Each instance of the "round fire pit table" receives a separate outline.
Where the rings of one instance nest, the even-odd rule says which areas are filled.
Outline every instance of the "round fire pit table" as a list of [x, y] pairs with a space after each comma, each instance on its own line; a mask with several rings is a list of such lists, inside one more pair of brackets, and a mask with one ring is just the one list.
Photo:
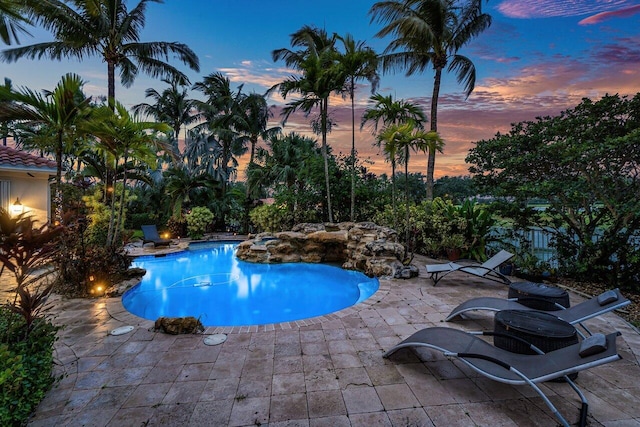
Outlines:
[[[550, 314], [536, 311], [504, 310], [495, 314], [494, 321], [494, 333], [499, 334], [493, 337], [495, 346], [514, 353], [525, 354], [536, 354], [528, 345], [512, 337], [516, 337], [536, 346], [542, 351], [546, 353], [578, 343], [578, 336], [574, 326]], [[575, 379], [578, 374], [574, 374], [569, 377]]]
[[558, 304], [566, 308], [570, 308], [569, 296], [566, 290], [556, 287], [547, 285], [542, 283], [526, 282], [515, 282], [510, 284], [508, 294], [508, 298], [517, 298], [519, 303], [536, 310], [551, 311], [556, 311], [561, 309], [555, 304]]
[[[506, 334], [520, 338], [536, 346], [545, 353], [569, 346], [578, 342], [577, 332], [572, 325], [548, 313], [534, 311], [512, 310], [503, 310], [495, 314], [494, 321], [494, 333]], [[494, 336], [494, 346], [516, 353], [525, 354], [535, 354], [530, 348], [520, 341], [511, 339], [508, 337]]]

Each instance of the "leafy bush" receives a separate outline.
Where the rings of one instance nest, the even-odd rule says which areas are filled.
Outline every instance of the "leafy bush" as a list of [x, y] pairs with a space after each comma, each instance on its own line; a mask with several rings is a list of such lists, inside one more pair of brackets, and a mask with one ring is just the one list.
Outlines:
[[92, 231], [87, 229], [86, 220], [82, 217], [73, 218], [69, 215], [65, 219], [66, 228], [62, 236], [60, 247], [64, 249], [56, 255], [55, 262], [58, 272], [58, 278], [55, 289], [59, 293], [70, 296], [87, 296], [92, 294], [92, 287], [99, 282], [105, 288], [120, 281], [124, 272], [131, 266], [131, 260], [121, 249], [108, 247], [94, 243], [87, 235]]
[[0, 425], [20, 425], [25, 423], [28, 416], [43, 397], [53, 380], [51, 376], [53, 342], [55, 341], [56, 329], [43, 315], [47, 308], [46, 302], [53, 286], [46, 280], [53, 272], [49, 265], [59, 252], [62, 227], [51, 227], [47, 225], [37, 228], [30, 217], [24, 214], [13, 217], [0, 207], [0, 261], [2, 267], [14, 275], [16, 283], [16, 295], [12, 302], [0, 307]]
[[286, 222], [287, 212], [286, 208], [274, 204], [270, 205], [264, 205], [254, 208], [249, 214], [251, 222], [256, 226], [258, 232], [268, 232], [283, 231]]
[[[490, 230], [495, 222], [490, 212], [482, 208], [472, 201], [468, 201], [457, 207], [450, 201], [437, 198], [431, 202], [425, 201], [418, 205], [410, 205], [409, 242], [403, 242], [412, 250], [419, 253], [435, 257], [445, 256], [448, 249], [461, 249], [462, 256], [471, 257], [480, 260], [486, 259], [485, 249]], [[373, 220], [378, 224], [395, 228], [401, 238], [405, 236], [406, 230], [406, 222], [400, 219], [406, 217], [406, 204], [401, 204], [397, 206], [395, 217], [391, 206], [387, 206], [384, 211], [378, 213]]]
[[0, 307], [0, 329], [3, 333], [0, 343], [0, 425], [7, 426], [17, 426], [25, 424], [27, 419], [36, 407], [55, 380], [52, 376], [53, 350], [57, 328], [43, 318], [38, 318], [32, 326], [31, 332], [23, 339], [27, 325], [21, 317], [11, 312], [4, 307]]
[[[637, 291], [640, 278], [640, 248], [637, 243], [640, 236], [640, 175], [637, 170], [640, 159], [640, 92], [631, 99], [617, 95], [607, 95], [596, 101], [584, 98], [579, 105], [554, 117], [542, 117], [512, 125], [512, 129], [506, 134], [497, 134], [494, 138], [477, 142], [466, 158], [479, 191], [504, 202], [498, 205], [501, 215], [512, 220], [517, 227], [536, 226], [549, 230], [555, 234], [551, 244], [557, 251], [557, 258], [561, 271], [575, 278], [603, 281], [612, 287], [633, 288]], [[527, 205], [533, 199], [546, 201], [545, 212], [535, 213]]]
[[195, 207], [185, 217], [187, 225], [188, 236], [192, 239], [201, 239], [214, 219], [214, 215], [207, 207]]

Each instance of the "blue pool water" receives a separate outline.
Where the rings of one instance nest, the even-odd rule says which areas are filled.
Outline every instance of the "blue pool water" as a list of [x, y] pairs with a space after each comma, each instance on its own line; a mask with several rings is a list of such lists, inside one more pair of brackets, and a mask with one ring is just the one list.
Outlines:
[[130, 312], [145, 319], [154, 320], [161, 316], [172, 317], [195, 316], [206, 326], [236, 326], [269, 324], [303, 319], [323, 315], [343, 309], [365, 300], [375, 293], [379, 286], [378, 280], [357, 272], [321, 264], [294, 263], [284, 264], [259, 264], [240, 261], [234, 256], [237, 243], [219, 242], [221, 243], [192, 245], [188, 251], [161, 257], [140, 257], [135, 259], [133, 265], [148, 270], [140, 284], [126, 292], [122, 298], [123, 305]]

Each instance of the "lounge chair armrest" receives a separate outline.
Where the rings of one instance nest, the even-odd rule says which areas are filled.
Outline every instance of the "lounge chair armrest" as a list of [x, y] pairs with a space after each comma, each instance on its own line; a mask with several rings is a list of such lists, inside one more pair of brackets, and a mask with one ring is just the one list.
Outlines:
[[609, 290], [599, 295], [597, 298], [599, 305], [603, 306], [613, 302], [617, 300], [618, 298], [617, 293], [613, 290]]
[[595, 333], [582, 341], [579, 351], [579, 355], [582, 357], [586, 357], [594, 355], [604, 351], [607, 349], [607, 339], [605, 335], [601, 333]]

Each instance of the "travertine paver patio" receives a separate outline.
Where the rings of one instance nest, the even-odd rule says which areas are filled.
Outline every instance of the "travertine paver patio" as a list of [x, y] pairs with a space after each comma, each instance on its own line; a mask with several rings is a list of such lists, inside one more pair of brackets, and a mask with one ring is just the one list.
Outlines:
[[[506, 297], [506, 286], [452, 273], [434, 288], [421, 270], [421, 277], [410, 280], [382, 280], [382, 289], [364, 304], [321, 318], [292, 323], [245, 328], [208, 328], [204, 334], [229, 333], [226, 343], [216, 346], [205, 346], [202, 335], [171, 336], [150, 331], [154, 323], [126, 313], [118, 298], [87, 300], [60, 300], [56, 301], [57, 322], [66, 326], [56, 344], [58, 369], [65, 377], [48, 393], [29, 424], [33, 426], [316, 426], [556, 426], [555, 419], [532, 388], [507, 386], [479, 376], [458, 362], [449, 360], [434, 352], [402, 350], [388, 360], [382, 358], [382, 353], [418, 329], [439, 325], [454, 306], [469, 298], [486, 295]], [[618, 344], [623, 360], [580, 373], [577, 382], [590, 400], [589, 425], [622, 426], [640, 425], [640, 367], [640, 334], [615, 314], [610, 313], [587, 323], [593, 331], [621, 331]], [[541, 386], [571, 423], [577, 421], [580, 401], [567, 384], [548, 383]], [[469, 319], [445, 325], [471, 330], [492, 329], [492, 314], [476, 312]], [[107, 332], [124, 325], [136, 326], [134, 332], [113, 337]], [[572, 305], [583, 299], [572, 293]]]

